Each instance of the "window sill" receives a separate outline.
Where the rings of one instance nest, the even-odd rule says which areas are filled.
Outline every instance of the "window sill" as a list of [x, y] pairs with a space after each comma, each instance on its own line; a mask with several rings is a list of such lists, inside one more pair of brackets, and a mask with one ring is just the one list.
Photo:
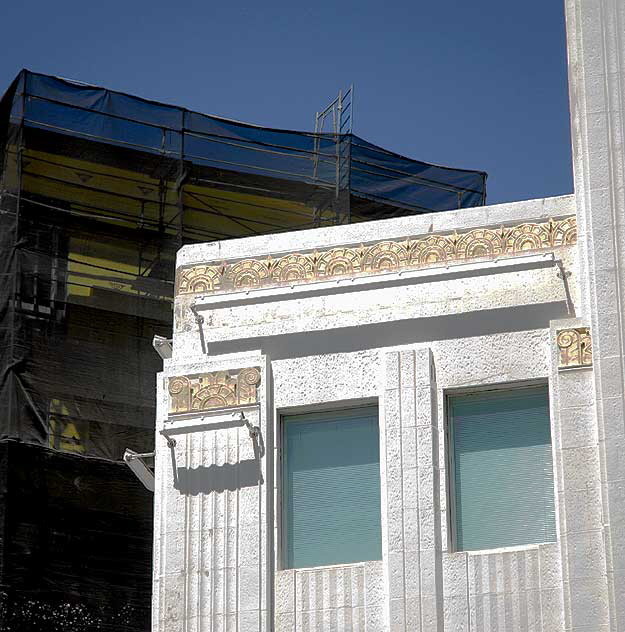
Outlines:
[[276, 571], [278, 574], [282, 573], [293, 572], [297, 573], [302, 572], [315, 572], [329, 570], [337, 570], [343, 568], [356, 568], [363, 567], [368, 564], [381, 564], [382, 560], [369, 560], [350, 563], [341, 563], [332, 565], [328, 565], [311, 567], [285, 568], [279, 569]]
[[537, 550], [542, 546], [557, 544], [557, 541], [550, 541], [546, 542], [542, 542], [538, 543], [497, 548], [465, 551], [456, 551], [450, 552], [450, 554], [457, 553], [465, 553], [471, 556], [480, 556], [497, 554], [519, 552]]

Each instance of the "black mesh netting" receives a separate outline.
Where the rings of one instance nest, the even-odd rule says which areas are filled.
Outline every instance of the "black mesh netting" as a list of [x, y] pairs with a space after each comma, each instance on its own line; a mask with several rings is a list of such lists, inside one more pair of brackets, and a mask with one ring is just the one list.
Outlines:
[[162, 363], [150, 345], [154, 334], [170, 336], [175, 252], [183, 244], [474, 206], [485, 203], [485, 173], [440, 167], [398, 156], [351, 134], [317, 134], [267, 129], [220, 119], [94, 87], [22, 70], [0, 102], [0, 483], [4, 499], [0, 516], [0, 630], [149, 630], [152, 499], [120, 461], [126, 446], [143, 453], [152, 450], [156, 374]]
[[130, 632], [150, 630], [152, 495], [136, 481], [128, 468], [103, 459], [79, 458], [36, 446], [8, 441], [0, 444], [1, 512], [3, 543], [0, 591], [0, 632]]

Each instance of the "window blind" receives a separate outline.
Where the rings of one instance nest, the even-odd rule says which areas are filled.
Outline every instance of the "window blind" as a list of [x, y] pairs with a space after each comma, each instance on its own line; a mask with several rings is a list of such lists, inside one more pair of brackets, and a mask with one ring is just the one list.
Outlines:
[[552, 541], [556, 540], [554, 491], [548, 394], [547, 387], [488, 392], [449, 398], [451, 440], [453, 447], [453, 493], [455, 500], [455, 536], [457, 550], [478, 550]]
[[377, 406], [337, 411], [283, 417], [282, 492], [283, 566], [287, 568], [310, 567], [381, 559], [381, 520], [378, 413]]

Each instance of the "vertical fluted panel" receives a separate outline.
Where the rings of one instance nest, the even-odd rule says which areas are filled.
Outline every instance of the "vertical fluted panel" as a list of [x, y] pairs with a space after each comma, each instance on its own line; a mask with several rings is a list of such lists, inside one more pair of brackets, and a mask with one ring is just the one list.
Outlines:
[[304, 632], [322, 630], [341, 632], [345, 631], [364, 632], [365, 628], [365, 571], [364, 564], [358, 564], [310, 570], [295, 570], [295, 629]]
[[275, 632], [381, 632], [385, 629], [383, 608], [384, 596], [382, 562], [375, 561], [333, 567], [279, 571], [276, 578], [276, 617]]
[[382, 432], [383, 523], [386, 535], [383, 551], [388, 577], [388, 619], [391, 632], [409, 630], [424, 632], [441, 630], [443, 623], [441, 526], [440, 521], [440, 487], [438, 429], [435, 375], [431, 351], [426, 347], [385, 353], [385, 383]]
[[158, 454], [161, 461], [157, 477], [157, 489], [167, 502], [160, 505], [155, 527], [158, 531], [154, 589], [158, 594], [155, 598], [155, 632], [235, 632], [261, 631], [264, 602], [262, 596], [266, 555], [262, 553], [265, 542], [261, 526], [263, 498], [258, 476], [260, 466], [246, 428], [222, 428], [218, 430], [197, 431], [177, 436], [173, 463], [170, 453]]
[[564, 624], [558, 544], [547, 544], [520, 550], [475, 554], [457, 553], [453, 555], [459, 559], [465, 558], [467, 565], [469, 616], [468, 626], [453, 629], [486, 632], [564, 632]]

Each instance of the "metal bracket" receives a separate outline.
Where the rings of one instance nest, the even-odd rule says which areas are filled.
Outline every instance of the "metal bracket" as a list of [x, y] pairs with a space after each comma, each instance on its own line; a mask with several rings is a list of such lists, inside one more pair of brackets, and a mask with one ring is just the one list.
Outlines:
[[199, 327], [204, 323], [204, 317], [198, 312], [197, 307], [194, 303], [189, 307], [192, 312], [195, 320]]
[[245, 423], [245, 424], [248, 430], [249, 435], [252, 440], [258, 439], [260, 433], [260, 429], [259, 426], [253, 426], [246, 418]]
[[202, 350], [203, 354], [208, 354], [208, 351], [204, 336], [203, 325], [205, 321], [204, 317], [198, 312], [197, 306], [195, 303], [190, 305], [190, 309], [192, 312], [198, 328]]
[[123, 458], [124, 461], [133, 472], [140, 482], [150, 491], [154, 492], [154, 474], [145, 463], [143, 459], [154, 457], [154, 452], [146, 453], [137, 453], [132, 450], [127, 448], [124, 453]]
[[199, 418], [186, 420], [185, 424], [181, 419], [177, 425], [164, 428], [159, 432], [167, 439], [169, 447], [175, 447], [175, 439], [170, 435], [177, 434], [185, 434], [196, 431], [216, 430], [220, 429], [245, 426], [252, 440], [258, 439], [260, 432], [260, 428], [253, 425], [245, 416], [244, 411], [238, 411], [227, 415], [207, 416], [203, 416]]
[[575, 309], [570, 290], [568, 280], [572, 275], [571, 271], [566, 270], [563, 263], [561, 259], [555, 259], [554, 262], [557, 268], [556, 277], [562, 280], [563, 282], [566, 297], [567, 309], [569, 315], [575, 315]]
[[556, 274], [557, 278], [563, 279], [564, 280], [570, 278], [572, 273], [569, 271], [565, 270], [564, 265], [561, 259], [556, 259], [555, 262], [558, 269], [558, 271]]

